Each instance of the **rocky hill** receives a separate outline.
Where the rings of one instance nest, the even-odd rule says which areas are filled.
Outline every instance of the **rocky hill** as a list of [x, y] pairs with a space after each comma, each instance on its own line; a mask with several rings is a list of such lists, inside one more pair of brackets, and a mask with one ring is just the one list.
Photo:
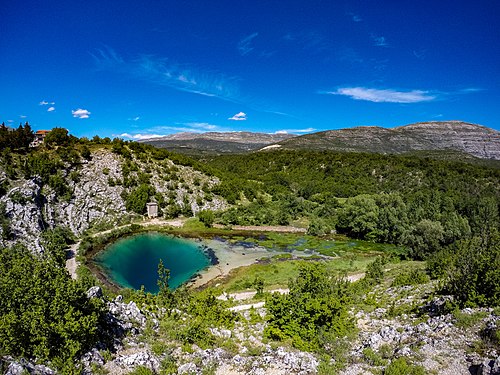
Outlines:
[[176, 164], [169, 159], [155, 160], [149, 156], [132, 154], [131, 159], [127, 159], [106, 148], [97, 148], [88, 159], [82, 158], [74, 165], [65, 162], [58, 174], [62, 176], [62, 184], [67, 184], [69, 193], [67, 197], [62, 197], [48, 184], [44, 184], [40, 176], [34, 176], [10, 178], [0, 165], [0, 185], [6, 187], [4, 195], [0, 197], [0, 206], [10, 232], [7, 236], [4, 228], [0, 228], [0, 245], [8, 245], [18, 242], [23, 243], [33, 251], [42, 251], [40, 236], [43, 230], [64, 226], [77, 236], [81, 236], [83, 232], [90, 228], [105, 228], [127, 222], [140, 215], [126, 208], [127, 196], [134, 193], [139, 186], [146, 185], [153, 189], [155, 195], [151, 199], [158, 201], [161, 210], [166, 211], [174, 207], [178, 210], [188, 210], [192, 214], [204, 209], [223, 209], [228, 205], [223, 199], [210, 193], [211, 188], [219, 183], [218, 178], [208, 176], [190, 167]]
[[164, 137], [144, 140], [143, 142], [161, 148], [165, 148], [174, 151], [189, 154], [198, 154], [202, 153], [207, 154], [236, 153], [246, 152], [256, 150], [271, 144], [294, 137], [294, 135], [288, 134], [273, 134], [245, 132], [215, 132], [199, 133], [183, 132]]
[[265, 146], [263, 150], [280, 148], [291, 149], [330, 150], [349, 152], [366, 152], [399, 154], [415, 151], [458, 151], [480, 158], [500, 160], [500, 132], [483, 126], [459, 121], [446, 121], [444, 122], [424, 122], [393, 128], [369, 127], [360, 127], [338, 130], [332, 130], [299, 136], [281, 141], [276, 144]]

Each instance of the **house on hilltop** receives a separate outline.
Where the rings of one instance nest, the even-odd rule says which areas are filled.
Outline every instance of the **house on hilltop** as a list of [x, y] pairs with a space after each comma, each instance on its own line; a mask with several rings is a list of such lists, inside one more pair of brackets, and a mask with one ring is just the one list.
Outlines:
[[36, 147], [43, 143], [46, 136], [50, 131], [51, 130], [37, 130], [34, 135], [35, 137], [33, 141], [31, 142], [30, 147]]

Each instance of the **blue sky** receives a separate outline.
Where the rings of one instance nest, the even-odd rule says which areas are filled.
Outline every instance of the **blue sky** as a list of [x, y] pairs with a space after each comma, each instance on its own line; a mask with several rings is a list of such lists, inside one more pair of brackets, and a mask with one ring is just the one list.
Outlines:
[[27, 120], [38, 130], [61, 126], [78, 136], [120, 136], [134, 139], [183, 131], [248, 131], [301, 133], [365, 125], [392, 127], [422, 121], [461, 120], [480, 124], [500, 130], [500, 0], [459, 1], [367, 1], [295, 1], [182, 0], [154, 1], [31, 1], [17, 0], [0, 4], [1, 31], [0, 36], [0, 84], [0, 120], [13, 127]]

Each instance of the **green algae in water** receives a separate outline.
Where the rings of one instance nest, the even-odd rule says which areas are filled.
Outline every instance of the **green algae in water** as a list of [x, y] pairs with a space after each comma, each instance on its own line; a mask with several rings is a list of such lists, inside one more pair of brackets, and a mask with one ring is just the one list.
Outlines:
[[157, 282], [158, 278], [157, 269], [160, 258], [170, 271], [169, 287], [174, 289], [186, 282], [195, 274], [209, 265], [210, 261], [196, 242], [155, 233], [149, 233], [126, 238], [118, 241], [107, 248], [94, 259], [100, 265], [111, 280], [122, 287], [137, 289], [144, 285], [146, 291], [154, 293], [158, 292]]

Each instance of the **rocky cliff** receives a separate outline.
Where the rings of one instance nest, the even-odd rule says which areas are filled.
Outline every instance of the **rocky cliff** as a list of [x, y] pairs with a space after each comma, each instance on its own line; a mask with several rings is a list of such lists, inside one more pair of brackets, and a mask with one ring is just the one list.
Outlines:
[[[123, 178], [124, 158], [103, 148], [92, 153], [90, 160], [82, 159], [76, 169], [77, 175], [70, 178], [69, 167], [61, 171], [71, 191], [71, 198], [67, 200], [61, 199], [49, 185], [43, 185], [40, 178], [36, 176], [29, 179], [20, 178], [9, 182], [10, 187], [4, 196], [0, 198], [0, 205], [4, 206], [4, 214], [9, 222], [11, 238], [3, 240], [3, 245], [19, 242], [24, 244], [33, 251], [43, 251], [39, 236], [43, 230], [59, 227], [65, 227], [78, 236], [91, 227], [108, 228], [141, 215], [128, 212], [125, 207], [124, 194], [131, 191], [131, 187], [125, 187], [120, 182]], [[132, 161], [138, 170], [130, 172], [130, 178], [137, 178], [138, 174], [147, 171], [150, 178], [149, 183], [165, 202], [169, 201], [181, 207], [187, 204], [194, 214], [203, 209], [219, 210], [227, 206], [226, 201], [208, 192], [219, 182], [217, 178], [207, 176], [193, 168], [174, 164], [171, 160], [154, 161], [150, 159], [143, 160], [133, 157]], [[0, 183], [8, 178], [4, 172], [0, 172]], [[176, 170], [175, 174], [170, 173], [167, 178], [167, 171]]]
[[368, 127], [359, 127], [347, 129], [325, 131], [284, 140], [271, 147], [275, 148], [298, 149], [331, 150], [349, 152], [359, 152], [392, 153], [397, 154], [415, 151], [454, 151], [463, 152], [479, 158], [500, 160], [500, 132], [483, 126], [459, 121], [447, 121], [443, 122], [423, 122], [394, 128]]

